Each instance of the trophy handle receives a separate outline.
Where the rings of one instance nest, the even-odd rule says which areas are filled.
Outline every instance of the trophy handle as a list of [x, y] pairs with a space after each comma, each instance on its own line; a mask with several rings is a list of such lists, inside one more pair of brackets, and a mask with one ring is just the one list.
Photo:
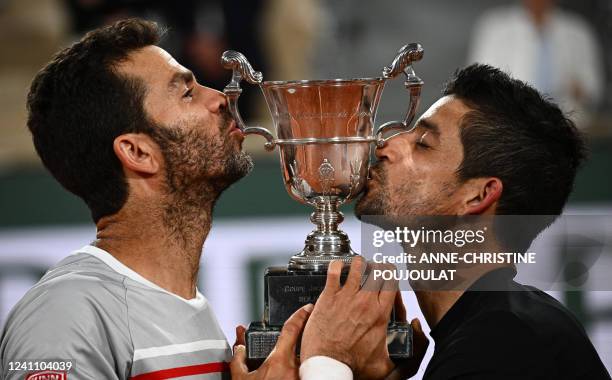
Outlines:
[[242, 91], [240, 83], [243, 79], [252, 84], [260, 84], [263, 79], [262, 73], [254, 70], [246, 58], [242, 53], [231, 50], [223, 52], [221, 59], [221, 63], [225, 69], [232, 69], [232, 77], [230, 83], [225, 87], [223, 91], [227, 98], [229, 110], [238, 127], [245, 135], [250, 134], [255, 134], [263, 136], [266, 140], [265, 149], [269, 151], [273, 150], [276, 145], [272, 134], [266, 129], [262, 127], [248, 127], [242, 119], [238, 109], [238, 99]]
[[404, 133], [409, 132], [413, 129], [410, 125], [414, 118], [420, 99], [421, 89], [424, 83], [415, 73], [411, 63], [422, 59], [424, 50], [420, 44], [416, 43], [412, 43], [402, 47], [391, 64], [383, 69], [383, 77], [386, 79], [391, 79], [403, 72], [406, 77], [404, 84], [410, 95], [409, 104], [409, 108], [403, 121], [393, 121], [385, 123], [380, 126], [376, 134], [376, 143], [378, 147], [384, 146], [387, 140], [394, 136], [385, 137], [390, 131], [401, 131], [398, 133]]

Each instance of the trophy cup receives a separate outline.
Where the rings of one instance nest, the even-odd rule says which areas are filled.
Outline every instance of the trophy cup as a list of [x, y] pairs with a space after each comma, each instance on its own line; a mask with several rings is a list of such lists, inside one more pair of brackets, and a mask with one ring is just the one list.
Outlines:
[[[272, 150], [278, 145], [284, 182], [288, 194], [299, 202], [313, 206], [315, 210], [309, 219], [317, 226], [306, 238], [304, 249], [290, 258], [288, 266], [267, 268], [264, 278], [265, 300], [263, 321], [251, 322], [246, 333], [246, 349], [250, 367], [257, 367], [272, 351], [284, 323], [292, 313], [302, 306], [316, 301], [325, 285], [327, 268], [330, 260], [340, 260], [348, 265], [357, 254], [351, 249], [349, 237], [337, 227], [343, 220], [343, 214], [337, 210], [339, 206], [352, 200], [362, 192], [368, 173], [371, 148], [373, 143], [383, 147], [391, 132], [409, 132], [418, 104], [423, 83], [413, 70], [412, 62], [422, 59], [423, 49], [419, 44], [413, 43], [402, 47], [391, 64], [383, 69], [382, 77], [357, 79], [278, 81], [263, 81], [262, 73], [254, 70], [243, 54], [235, 51], [224, 51], [221, 61], [224, 68], [233, 70], [231, 81], [224, 89], [230, 112], [244, 134], [257, 134], [266, 138], [265, 149]], [[386, 80], [394, 78], [401, 73], [406, 75], [405, 85], [410, 97], [407, 113], [403, 121], [385, 122], [375, 134], [373, 128], [376, 112]], [[242, 90], [239, 84], [243, 79], [250, 83], [259, 85], [269, 108], [277, 134], [277, 139], [265, 128], [245, 125], [239, 113], [237, 102]], [[412, 332], [408, 323], [396, 321], [393, 314], [388, 327], [387, 343], [391, 359], [398, 360], [410, 357], [412, 353]]]

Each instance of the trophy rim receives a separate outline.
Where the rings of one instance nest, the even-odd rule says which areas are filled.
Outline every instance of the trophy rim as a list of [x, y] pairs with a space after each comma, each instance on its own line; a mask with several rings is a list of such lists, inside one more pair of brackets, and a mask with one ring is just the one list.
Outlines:
[[380, 84], [385, 82], [388, 78], [380, 77], [367, 77], [365, 78], [347, 78], [325, 79], [303, 80], [272, 81], [264, 81], [259, 85], [264, 88], [275, 87], [280, 87], [300, 85], [305, 87], [309, 86], [332, 85], [357, 84]]

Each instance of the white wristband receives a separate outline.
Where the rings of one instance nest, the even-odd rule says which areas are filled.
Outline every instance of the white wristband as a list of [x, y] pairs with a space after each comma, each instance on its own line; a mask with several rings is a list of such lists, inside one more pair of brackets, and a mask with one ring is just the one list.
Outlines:
[[312, 356], [300, 365], [299, 372], [300, 376], [300, 380], [353, 380], [353, 374], [349, 366], [335, 359], [325, 356]]

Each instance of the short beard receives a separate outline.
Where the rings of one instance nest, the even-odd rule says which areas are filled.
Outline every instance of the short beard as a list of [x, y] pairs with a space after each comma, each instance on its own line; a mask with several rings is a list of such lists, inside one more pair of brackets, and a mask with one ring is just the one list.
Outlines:
[[160, 147], [165, 163], [167, 198], [163, 207], [163, 220], [166, 227], [184, 244], [188, 244], [191, 236], [210, 224], [210, 216], [217, 200], [223, 191], [231, 185], [248, 174], [253, 168], [252, 158], [243, 151], [235, 152], [235, 141], [226, 133], [229, 126], [229, 114], [220, 121], [218, 138], [205, 135], [196, 128], [187, 128], [156, 126], [150, 134]]
[[198, 132], [196, 128], [186, 128], [158, 126], [152, 136], [160, 147], [166, 166], [166, 180], [170, 193], [193, 192], [199, 192], [201, 197], [206, 201], [216, 200], [223, 190], [248, 174], [253, 168], [252, 158], [244, 151], [234, 152], [234, 142], [227, 133], [229, 126], [229, 115], [222, 117], [219, 127], [219, 138], [210, 137]]
[[[410, 183], [404, 183], [395, 189], [390, 188], [388, 175], [384, 167], [374, 167], [377, 171], [378, 187], [376, 196], [369, 196], [367, 189], [364, 195], [359, 200], [355, 209], [355, 214], [360, 221], [375, 224], [380, 227], [385, 228], [408, 224], [412, 224], [422, 216], [445, 215], [452, 213], [448, 201], [457, 189], [459, 185], [455, 181], [443, 183], [440, 188], [435, 194], [431, 194], [427, 199], [422, 199], [411, 196], [414, 191], [414, 185]], [[390, 200], [393, 195], [393, 201]]]
[[220, 193], [232, 184], [243, 178], [251, 172], [254, 166], [254, 164], [251, 156], [244, 151], [240, 151], [237, 155], [230, 155], [227, 159], [224, 166], [225, 168], [225, 180], [224, 187], [218, 189], [219, 193]]

